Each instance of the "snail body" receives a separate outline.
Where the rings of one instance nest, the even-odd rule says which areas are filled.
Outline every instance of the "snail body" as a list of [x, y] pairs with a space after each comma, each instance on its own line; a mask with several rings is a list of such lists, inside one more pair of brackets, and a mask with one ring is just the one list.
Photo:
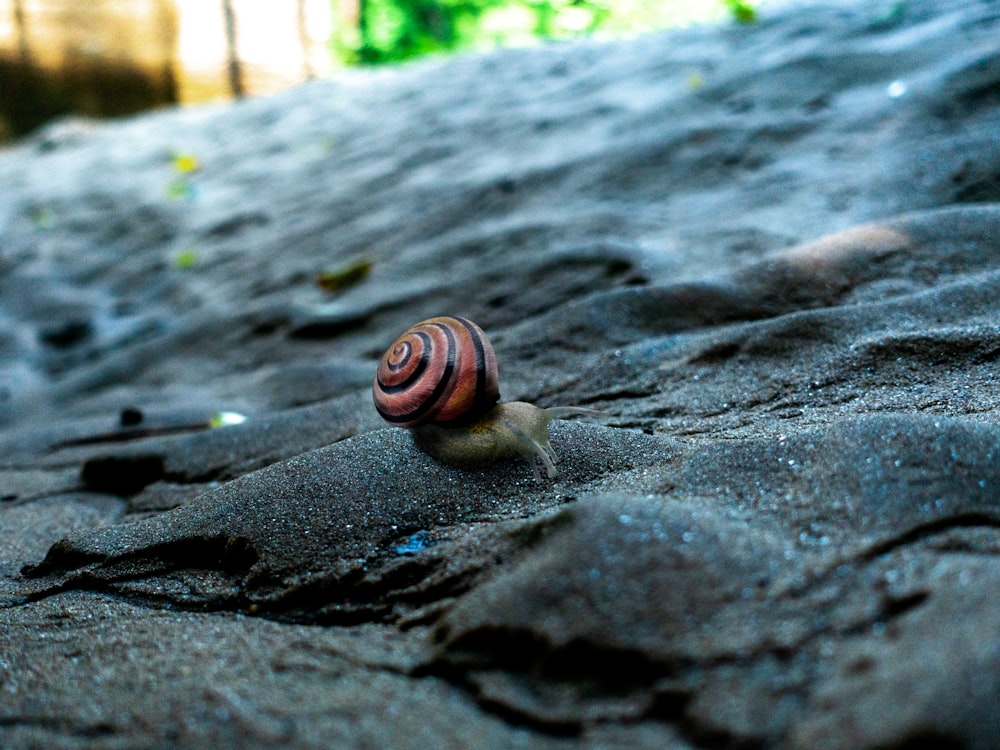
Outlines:
[[498, 367], [492, 346], [481, 329], [469, 320], [454, 316], [443, 316], [422, 321], [409, 329], [390, 346], [380, 361], [373, 386], [373, 396], [377, 411], [391, 424], [410, 429], [416, 444], [427, 453], [444, 464], [465, 469], [482, 468], [508, 456], [521, 455], [529, 462], [540, 480], [537, 462], [541, 462], [550, 478], [556, 475], [556, 457], [548, 440], [548, 425], [554, 419], [600, 413], [593, 410], [571, 407], [540, 408], [526, 402], [499, 403]]

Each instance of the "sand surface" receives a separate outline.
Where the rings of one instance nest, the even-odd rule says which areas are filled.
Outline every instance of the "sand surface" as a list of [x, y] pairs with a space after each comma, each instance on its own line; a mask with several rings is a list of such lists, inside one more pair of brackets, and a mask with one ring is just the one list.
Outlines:
[[[110, 124], [63, 121], [0, 155], [0, 748], [266, 747], [309, 748], [998, 748], [1000, 735], [1000, 7], [992, 1], [849, 2], [769, 11], [754, 25], [691, 29], [611, 43], [591, 41], [443, 60], [312, 83], [270, 99], [159, 113]], [[605, 415], [551, 425], [560, 475], [540, 482], [520, 457], [477, 472], [443, 467], [375, 414], [368, 392], [378, 356], [410, 324], [436, 314], [466, 314], [488, 331], [499, 357], [502, 399], [603, 409]], [[210, 427], [223, 411], [247, 417], [240, 425]]]

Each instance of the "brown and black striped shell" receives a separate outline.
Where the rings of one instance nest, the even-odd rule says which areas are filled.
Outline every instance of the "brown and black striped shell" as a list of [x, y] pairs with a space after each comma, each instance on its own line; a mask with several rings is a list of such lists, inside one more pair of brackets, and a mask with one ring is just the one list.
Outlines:
[[455, 316], [441, 316], [422, 321], [403, 333], [389, 348], [380, 361], [373, 386], [373, 396], [376, 408], [382, 417], [393, 425], [409, 428], [432, 424], [444, 427], [462, 425], [480, 417], [496, 404], [499, 398], [498, 372], [496, 359], [492, 346], [482, 330], [469, 320]]

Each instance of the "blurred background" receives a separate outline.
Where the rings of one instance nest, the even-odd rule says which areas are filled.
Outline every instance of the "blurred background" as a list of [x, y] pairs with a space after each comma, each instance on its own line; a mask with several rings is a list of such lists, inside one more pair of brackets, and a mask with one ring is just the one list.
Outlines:
[[0, 141], [10, 141], [59, 116], [114, 117], [157, 107], [265, 94], [350, 66], [392, 64], [426, 55], [564, 39], [583, 35], [624, 36], [667, 27], [728, 19], [752, 23], [758, 3], [737, 0], [88, 0], [0, 0]]

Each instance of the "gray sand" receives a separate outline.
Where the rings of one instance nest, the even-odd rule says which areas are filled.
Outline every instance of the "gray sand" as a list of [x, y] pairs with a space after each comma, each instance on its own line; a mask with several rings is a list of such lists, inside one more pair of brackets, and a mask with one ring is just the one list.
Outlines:
[[[776, 11], [750, 26], [692, 29], [615, 43], [582, 42], [437, 61], [308, 84], [273, 98], [158, 113], [114, 123], [59, 122], [0, 156], [0, 748], [234, 747], [343, 748], [992, 748], [1000, 746], [1000, 103], [1000, 17], [994, 2], [910, 0], [899, 15], [863, 2]], [[502, 399], [603, 409], [605, 416], [551, 425], [560, 475], [540, 482], [520, 457], [474, 473], [440, 465], [376, 416], [368, 389], [380, 353], [408, 325], [435, 314], [466, 314], [488, 331], [498, 353]], [[337, 293], [320, 288], [317, 276], [363, 258], [371, 274]], [[223, 410], [247, 416], [241, 425], [208, 427]], [[179, 172], [174, 155], [195, 154], [198, 170]]]

